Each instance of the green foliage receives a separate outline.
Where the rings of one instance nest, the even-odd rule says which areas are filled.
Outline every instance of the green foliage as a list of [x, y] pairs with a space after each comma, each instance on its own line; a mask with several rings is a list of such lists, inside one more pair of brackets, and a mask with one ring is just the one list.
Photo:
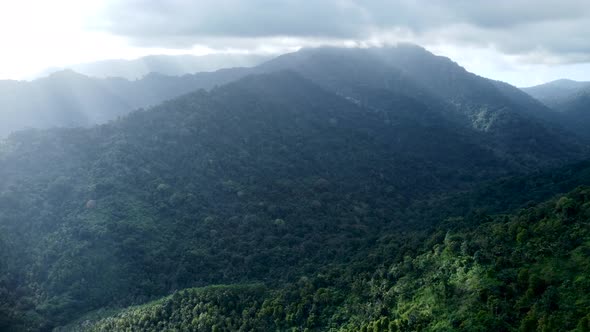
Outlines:
[[[271, 290], [259, 285], [211, 287], [185, 290], [151, 304], [124, 310], [113, 316], [72, 326], [83, 331], [156, 330], [193, 329], [199, 331], [227, 330], [236, 331], [259, 330], [296, 331], [487, 331], [491, 328], [498, 331], [587, 331], [590, 308], [590, 200], [590, 187], [583, 187], [561, 198], [509, 215], [497, 215], [479, 226], [449, 229], [442, 225], [439, 231], [446, 231], [446, 236], [433, 235], [432, 246], [419, 254], [406, 257], [400, 262], [359, 273], [354, 272], [358, 261], [338, 267], [327, 267], [311, 278], [304, 278]], [[567, 216], [563, 214], [563, 201], [574, 206]], [[517, 238], [524, 230], [527, 234], [526, 240]]]
[[71, 331], [200, 331], [238, 331], [267, 330], [266, 323], [256, 318], [256, 314], [260, 309], [267, 290], [262, 285], [246, 285], [242, 286], [210, 286], [205, 288], [187, 289], [176, 292], [170, 296], [148, 304], [131, 308], [94, 322], [84, 320], [57, 330], [62, 332]]

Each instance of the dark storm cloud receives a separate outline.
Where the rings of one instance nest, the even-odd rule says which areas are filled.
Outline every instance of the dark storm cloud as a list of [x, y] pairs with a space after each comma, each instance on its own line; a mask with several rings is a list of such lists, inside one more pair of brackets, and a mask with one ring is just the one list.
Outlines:
[[401, 32], [419, 43], [442, 42], [457, 45], [472, 45], [493, 46], [508, 54], [545, 54], [564, 61], [586, 61], [590, 52], [590, 46], [586, 36], [590, 35], [590, 3], [586, 0], [479, 0], [239, 0], [173, 0], [167, 1], [145, 0], [117, 1], [112, 0], [102, 15], [103, 21], [97, 26], [112, 33], [130, 38], [135, 44], [146, 46], [171, 47], [185, 47], [196, 44], [220, 43], [224, 41], [251, 40], [280, 37], [339, 40], [380, 40], [387, 42]]

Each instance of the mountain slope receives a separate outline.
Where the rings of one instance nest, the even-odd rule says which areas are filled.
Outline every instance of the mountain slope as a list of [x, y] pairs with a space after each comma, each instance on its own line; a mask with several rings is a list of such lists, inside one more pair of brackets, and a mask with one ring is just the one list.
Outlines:
[[137, 111], [115, 122], [89, 129], [28, 130], [13, 134], [0, 147], [0, 246], [6, 249], [0, 257], [4, 317], [9, 317], [6, 325], [45, 330], [73, 320], [87, 311], [106, 306], [124, 306], [145, 301], [177, 289], [221, 283], [264, 282], [272, 286], [292, 281], [331, 264], [345, 264], [374, 247], [383, 232], [412, 247], [397, 230], [404, 228], [413, 235], [430, 226], [420, 216], [428, 215], [428, 208], [406, 209], [416, 201], [472, 187], [483, 181], [527, 170], [513, 155], [493, 151], [478, 137], [482, 132], [464, 126], [412, 98], [384, 93], [380, 98], [381, 108], [362, 107], [291, 72], [278, 72], [244, 79], [215, 89], [189, 94], [145, 111]]

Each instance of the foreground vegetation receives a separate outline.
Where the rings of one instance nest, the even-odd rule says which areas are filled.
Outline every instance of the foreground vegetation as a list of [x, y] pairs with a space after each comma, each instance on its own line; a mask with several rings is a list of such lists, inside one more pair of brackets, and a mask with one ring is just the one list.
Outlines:
[[211, 331], [315, 331], [487, 331], [492, 327], [497, 331], [590, 331], [590, 187], [582, 187], [566, 195], [510, 215], [499, 215], [472, 220], [448, 220], [429, 238], [427, 247], [418, 255], [405, 257], [397, 263], [358, 273], [360, 262], [324, 269], [310, 278], [304, 277], [295, 282], [279, 288], [270, 289], [260, 285], [214, 286], [179, 291], [170, 296], [149, 304], [124, 310], [111, 316], [94, 321], [84, 321], [68, 328], [73, 330], [94, 331], [174, 331], [178, 330]]

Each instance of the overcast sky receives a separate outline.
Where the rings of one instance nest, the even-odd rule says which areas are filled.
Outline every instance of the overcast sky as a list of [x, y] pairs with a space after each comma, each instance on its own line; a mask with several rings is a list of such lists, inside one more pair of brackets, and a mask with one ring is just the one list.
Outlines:
[[115, 58], [130, 59], [149, 54], [200, 54], [224, 52], [281, 53], [307, 46], [330, 45], [355, 46], [375, 46], [393, 44], [400, 41], [416, 43], [437, 54], [448, 56], [471, 71], [483, 76], [506, 81], [519, 86], [528, 86], [560, 78], [590, 81], [590, 0], [294, 0], [4, 0], [0, 0], [0, 78], [24, 79], [48, 67]]

